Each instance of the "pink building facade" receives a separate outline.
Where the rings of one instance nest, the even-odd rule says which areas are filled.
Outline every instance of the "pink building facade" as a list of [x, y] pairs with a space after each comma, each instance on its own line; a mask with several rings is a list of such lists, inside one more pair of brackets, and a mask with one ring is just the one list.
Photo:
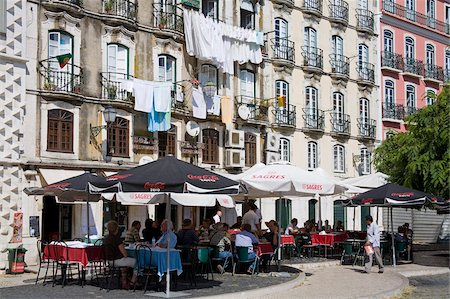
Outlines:
[[404, 119], [416, 110], [433, 103], [432, 94], [438, 94], [444, 84], [448, 84], [450, 80], [450, 0], [380, 0], [381, 4], [380, 37], [381, 59], [381, 77], [382, 117], [383, 139], [388, 137], [392, 134], [406, 130]]

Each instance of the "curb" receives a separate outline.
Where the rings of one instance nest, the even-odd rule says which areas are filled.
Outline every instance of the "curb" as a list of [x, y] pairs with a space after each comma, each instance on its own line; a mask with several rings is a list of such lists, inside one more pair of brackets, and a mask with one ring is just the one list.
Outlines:
[[335, 260], [337, 261], [331, 261], [314, 263], [298, 264], [283, 264], [283, 265], [301, 270], [316, 269], [320, 268], [329, 267], [340, 266], [341, 264], [339, 260]]
[[234, 299], [242, 299], [255, 298], [267, 295], [275, 294], [279, 292], [282, 292], [300, 285], [304, 282], [306, 276], [304, 272], [300, 272], [297, 278], [285, 283], [279, 284], [272, 286], [256, 289], [245, 291], [232, 293], [228, 293], [220, 295], [209, 296], [195, 297], [193, 298], [210, 299], [228, 299], [231, 297]]
[[422, 276], [433, 275], [446, 274], [450, 272], [450, 270], [449, 268], [441, 267], [443, 268], [428, 269], [411, 271], [397, 272], [400, 274], [406, 277], [411, 277]]

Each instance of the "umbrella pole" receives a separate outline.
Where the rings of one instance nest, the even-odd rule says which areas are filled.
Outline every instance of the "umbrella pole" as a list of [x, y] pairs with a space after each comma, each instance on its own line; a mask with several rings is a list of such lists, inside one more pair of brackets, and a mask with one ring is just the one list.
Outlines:
[[281, 240], [281, 203], [282, 199], [281, 197], [279, 198], [280, 202], [278, 210], [279, 227], [278, 232], [278, 272], [280, 272], [281, 266], [282, 251]]
[[86, 206], [87, 214], [87, 243], [90, 243], [90, 218], [89, 220], [90, 216], [89, 199], [90, 193], [88, 193], [87, 198]]
[[395, 247], [394, 238], [394, 233], [393, 218], [393, 214], [392, 207], [390, 207], [390, 217], [391, 223], [392, 235], [391, 233], [392, 248], [393, 266], [396, 267]]
[[356, 213], [356, 207], [353, 207], [353, 231], [355, 231], [355, 227]]
[[[166, 298], [170, 298], [170, 238], [168, 238], [167, 241], [167, 257], [166, 264], [167, 262], [166, 282]], [[170, 221], [171, 217], [170, 195], [170, 193], [168, 194], [166, 194], [167, 203], [166, 204], [166, 216], [169, 221]]]

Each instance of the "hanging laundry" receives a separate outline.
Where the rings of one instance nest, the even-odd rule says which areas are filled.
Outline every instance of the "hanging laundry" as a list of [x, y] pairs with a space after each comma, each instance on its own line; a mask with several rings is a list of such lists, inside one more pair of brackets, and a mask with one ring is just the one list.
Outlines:
[[214, 108], [213, 97], [209, 96], [204, 96], [206, 105], [206, 109], [207, 113], [212, 114], [213, 114], [214, 110]]
[[173, 82], [154, 82], [154, 108], [155, 108], [157, 112], [170, 112], [171, 110], [172, 99], [171, 95], [171, 91], [173, 86]]
[[154, 109], [149, 113], [148, 114], [148, 132], [168, 131], [171, 127], [171, 112], [157, 112], [154, 106]]
[[206, 104], [203, 92], [202, 91], [201, 87], [197, 87], [199, 88], [192, 88], [193, 104], [192, 102], [193, 108], [193, 116], [196, 118], [202, 119], [206, 119]]
[[287, 107], [286, 106], [286, 97], [284, 96], [279, 96], [278, 95], [277, 100], [278, 107], [283, 108]]
[[213, 115], [219, 116], [220, 114], [221, 100], [221, 96], [217, 95], [216, 94], [213, 98]]
[[232, 100], [230, 96], [222, 96], [220, 100], [221, 101], [222, 117], [222, 122], [226, 124], [231, 124], [233, 121], [233, 104]]
[[153, 109], [153, 90], [154, 92], [153, 84], [149, 81], [142, 80], [138, 79], [133, 79], [133, 87], [135, 99], [135, 103], [134, 110], [139, 111], [150, 113]]
[[176, 101], [181, 103], [185, 101], [184, 100], [183, 87], [179, 85], [177, 85], [176, 88]]

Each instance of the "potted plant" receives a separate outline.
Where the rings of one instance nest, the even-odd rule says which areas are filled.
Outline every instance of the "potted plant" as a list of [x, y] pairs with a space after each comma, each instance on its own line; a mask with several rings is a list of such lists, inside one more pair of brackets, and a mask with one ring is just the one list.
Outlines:
[[49, 81], [50, 80], [46, 80], [44, 83], [43, 89], [44, 88], [46, 90], [50, 91], [54, 91], [55, 89], [55, 85], [54, 83]]
[[105, 0], [104, 3], [104, 9], [106, 13], [110, 14], [112, 12], [115, 5], [116, 0]]
[[117, 87], [115, 85], [109, 84], [108, 84], [106, 88], [107, 93], [107, 97], [109, 100], [113, 100], [116, 99], [117, 95]]
[[164, 13], [162, 14], [161, 15], [159, 19], [159, 29], [163, 29], [166, 28], [168, 20], [166, 15]]

